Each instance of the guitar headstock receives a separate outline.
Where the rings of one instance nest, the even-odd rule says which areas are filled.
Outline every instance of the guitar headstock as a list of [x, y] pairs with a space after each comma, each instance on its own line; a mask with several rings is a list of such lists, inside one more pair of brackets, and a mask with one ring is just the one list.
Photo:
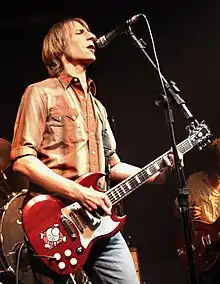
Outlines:
[[193, 146], [197, 145], [197, 146], [199, 149], [200, 150], [210, 144], [213, 136], [210, 130], [210, 129], [204, 121], [203, 120], [200, 124], [198, 121], [193, 121], [195, 122], [191, 122], [190, 125], [187, 126], [186, 129], [189, 133], [189, 137], [188, 137]]

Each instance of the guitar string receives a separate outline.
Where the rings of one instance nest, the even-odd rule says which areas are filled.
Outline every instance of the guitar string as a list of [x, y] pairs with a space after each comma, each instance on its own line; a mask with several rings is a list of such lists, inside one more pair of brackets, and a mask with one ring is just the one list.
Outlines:
[[[164, 154], [152, 162], [151, 162], [149, 166], [146, 166], [140, 170], [141, 171], [134, 175], [141, 179], [139, 180], [144, 180], [139, 183], [138, 183], [136, 178], [133, 176], [129, 179], [125, 181], [124, 181], [115, 187], [109, 190], [107, 194], [112, 204], [114, 204], [118, 202], [131, 192], [136, 188], [142, 185], [150, 176], [149, 174], [147, 178], [146, 179], [146, 174], [148, 169], [151, 173], [154, 169], [156, 171], [155, 164], [159, 165], [163, 163], [163, 158], [167, 153], [168, 155], [169, 151]], [[181, 153], [185, 153], [189, 150], [191, 146], [188, 140], [184, 140], [179, 146], [178, 144], [178, 149]], [[134, 186], [136, 187], [131, 189], [125, 184], [128, 183], [131, 187]], [[185, 146], [189, 145], [188, 146], [188, 147]]]
[[[146, 171], [146, 168], [151, 170], [156, 170], [155, 166], [156, 162], [157, 164], [161, 164], [163, 162], [161, 158], [162, 157], [158, 158], [158, 161], [154, 161], [153, 164], [149, 165], [148, 167], [144, 168], [138, 173], [134, 176], [138, 176], [140, 178], [141, 182], [142, 183], [138, 183], [136, 178], [135, 177], [131, 177], [130, 181], [125, 182], [128, 183], [129, 183], [129, 185], [133, 186], [135, 185], [136, 187], [140, 186], [146, 181], [149, 176], [146, 179], [146, 174], [143, 174], [144, 171]], [[126, 189], [126, 187], [129, 187], [125, 184], [121, 184], [118, 191], [117, 187], [119, 186], [115, 187], [114, 190], [114, 196], [112, 196], [113, 194], [110, 196], [111, 201], [117, 201], [118, 203], [118, 199], [120, 199], [125, 196], [123, 195], [129, 193], [133, 190], [136, 189]], [[119, 195], [119, 197], [115, 198], [116, 195]], [[120, 188], [122, 187], [123, 189]], [[112, 193], [111, 191], [110, 194]]]

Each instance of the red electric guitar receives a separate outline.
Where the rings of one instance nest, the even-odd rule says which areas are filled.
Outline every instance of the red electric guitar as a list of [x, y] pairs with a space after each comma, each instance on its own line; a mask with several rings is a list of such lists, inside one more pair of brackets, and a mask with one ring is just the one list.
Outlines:
[[[117, 233], [121, 228], [126, 220], [126, 216], [118, 217], [113, 212], [111, 216], [101, 215], [97, 212], [90, 212], [81, 207], [79, 203], [75, 202], [67, 206], [61, 200], [50, 195], [45, 194], [34, 197], [24, 206], [22, 216], [23, 227], [27, 238], [36, 253], [46, 265], [50, 269], [59, 274], [68, 275], [75, 272], [83, 266], [87, 259], [91, 248], [98, 239], [109, 237]], [[107, 194], [113, 205], [117, 204], [121, 200], [137, 188], [144, 184], [150, 176], [163, 169], [164, 165], [163, 159], [171, 151], [168, 151], [143, 168], [136, 174], [128, 178], [109, 190]], [[196, 145], [200, 148], [204, 147], [210, 142], [211, 134], [207, 126], [202, 122], [192, 129], [190, 128], [189, 137], [178, 145], [177, 148], [183, 155]], [[101, 173], [90, 173], [76, 180], [82, 185], [88, 187], [92, 186], [95, 190], [99, 190], [97, 186], [97, 181], [105, 174]]]

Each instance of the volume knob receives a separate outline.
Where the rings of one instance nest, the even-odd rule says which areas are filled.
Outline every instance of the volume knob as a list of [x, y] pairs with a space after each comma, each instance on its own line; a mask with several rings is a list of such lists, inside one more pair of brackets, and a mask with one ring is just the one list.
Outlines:
[[67, 249], [66, 249], [64, 253], [64, 254], [66, 257], [70, 257], [72, 253], [71, 250]]
[[62, 270], [66, 267], [66, 266], [64, 262], [60, 262], [58, 265], [59, 269]]
[[58, 261], [61, 259], [61, 254], [59, 253], [55, 253], [53, 257]]
[[71, 258], [70, 260], [70, 264], [73, 266], [75, 266], [77, 263], [77, 259], [75, 258]]

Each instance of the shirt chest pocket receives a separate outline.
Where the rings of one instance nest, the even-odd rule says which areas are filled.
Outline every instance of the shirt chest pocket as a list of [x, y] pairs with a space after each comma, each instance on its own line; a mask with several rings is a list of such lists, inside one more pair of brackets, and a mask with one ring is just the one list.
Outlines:
[[51, 108], [48, 123], [48, 127], [49, 133], [51, 136], [54, 142], [59, 143], [63, 143], [67, 144], [71, 143], [75, 143], [81, 140], [82, 138], [82, 126], [81, 124], [78, 110], [74, 108], [68, 108], [65, 110], [61, 109], [63, 108], [55, 107], [57, 108]]

